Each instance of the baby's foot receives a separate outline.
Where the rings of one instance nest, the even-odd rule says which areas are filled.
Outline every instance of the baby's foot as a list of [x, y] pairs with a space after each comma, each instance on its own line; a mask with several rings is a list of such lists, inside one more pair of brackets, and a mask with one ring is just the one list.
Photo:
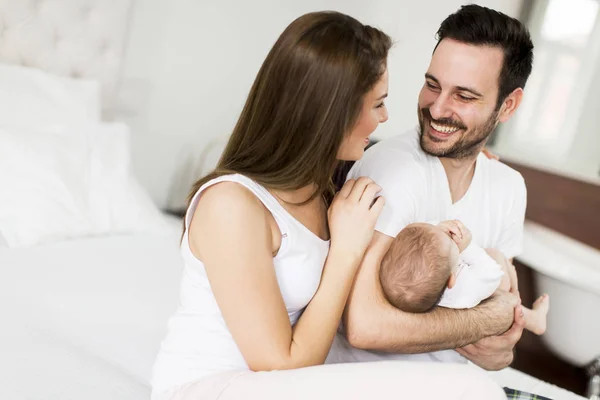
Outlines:
[[541, 296], [533, 303], [530, 321], [527, 321], [531, 331], [537, 335], [541, 335], [545, 333], [546, 329], [546, 323], [547, 315], [549, 308], [549, 296], [545, 294]]

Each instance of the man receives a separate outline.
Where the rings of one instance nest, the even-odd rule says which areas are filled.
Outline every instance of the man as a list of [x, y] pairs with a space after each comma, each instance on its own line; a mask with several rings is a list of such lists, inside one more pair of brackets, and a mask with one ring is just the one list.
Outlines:
[[419, 127], [399, 136], [380, 142], [367, 151], [363, 159], [355, 164], [347, 178], [370, 177], [381, 187], [387, 204], [379, 219], [374, 237], [361, 265], [344, 314], [344, 325], [347, 341], [340, 339], [333, 348], [328, 362], [367, 361], [394, 358], [407, 358], [406, 354], [414, 354], [416, 359], [428, 359], [426, 353], [453, 348], [479, 366], [491, 370], [503, 369], [512, 362], [514, 345], [520, 338], [524, 323], [517, 293], [498, 294], [473, 309], [455, 310], [438, 307], [427, 314], [412, 314], [400, 311], [386, 301], [379, 280], [379, 265], [394, 237], [408, 224], [423, 221], [459, 219], [472, 231], [473, 239], [482, 247], [494, 249], [504, 262], [509, 263], [521, 250], [526, 197], [524, 181], [519, 173], [480, 154], [494, 128], [511, 117], [521, 102], [525, 85], [532, 69], [533, 47], [528, 31], [519, 21], [496, 11], [475, 5], [467, 5], [448, 17], [440, 26], [438, 38], [418, 101]]

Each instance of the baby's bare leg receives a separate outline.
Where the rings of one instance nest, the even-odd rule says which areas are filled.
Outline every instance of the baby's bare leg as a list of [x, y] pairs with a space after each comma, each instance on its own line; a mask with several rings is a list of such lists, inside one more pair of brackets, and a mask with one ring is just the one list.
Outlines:
[[511, 291], [512, 287], [508, 266], [506, 265], [500, 264], [504, 273], [501, 279], [501, 280], [500, 284], [498, 288], [500, 290], [507, 291]]
[[[549, 296], [545, 294], [534, 302], [532, 309], [522, 306], [525, 320], [525, 329], [537, 335], [542, 335], [546, 330], [546, 320], [549, 307]], [[518, 294], [518, 286], [515, 267], [502, 253], [495, 249], [486, 249], [486, 251], [501, 267], [504, 273], [503, 277], [498, 289], [503, 290], [510, 291]]]
[[504, 273], [498, 288], [498, 290], [518, 292], [518, 288], [513, 289], [511, 279], [511, 273], [515, 272], [514, 273], [516, 283], [516, 272], [510, 270], [510, 266], [514, 271], [514, 268], [506, 258], [501, 252], [495, 249], [486, 249], [486, 252], [499, 264], [502, 269]]
[[549, 297], [546, 293], [537, 299], [533, 304], [532, 310], [522, 306], [525, 320], [525, 329], [537, 335], [542, 335], [546, 330], [546, 325], [547, 315], [549, 308]]

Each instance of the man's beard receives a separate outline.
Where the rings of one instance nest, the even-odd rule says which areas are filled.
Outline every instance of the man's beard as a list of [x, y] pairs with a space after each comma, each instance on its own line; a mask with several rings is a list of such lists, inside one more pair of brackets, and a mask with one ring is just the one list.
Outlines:
[[[497, 125], [497, 121], [499, 110], [495, 110], [484, 123], [472, 129], [467, 129], [462, 123], [447, 119], [434, 120], [431, 115], [428, 107], [423, 109], [418, 109], [418, 116], [420, 128], [420, 146], [424, 152], [433, 156], [450, 158], [455, 159], [462, 159], [471, 157], [480, 152], [483, 146]], [[425, 135], [425, 124], [429, 125], [431, 121], [438, 124], [457, 127], [464, 130], [461, 138], [449, 148], [438, 148], [431, 146], [431, 142], [436, 140]]]

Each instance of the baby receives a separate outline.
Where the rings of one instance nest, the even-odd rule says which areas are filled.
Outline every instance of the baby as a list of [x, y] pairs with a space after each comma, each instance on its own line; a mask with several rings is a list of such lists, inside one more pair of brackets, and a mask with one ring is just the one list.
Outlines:
[[[409, 225], [399, 233], [382, 261], [380, 272], [380, 281], [388, 301], [397, 308], [407, 312], [420, 313], [428, 312], [437, 305], [450, 308], [472, 308], [490, 296], [498, 289], [507, 291], [511, 289], [511, 272], [500, 257], [493, 258], [484, 250], [473, 243], [470, 231], [458, 220], [440, 222], [438, 225], [419, 223]], [[549, 297], [543, 294], [533, 305], [532, 309], [523, 308], [526, 329], [538, 335], [544, 334], [546, 327], [546, 318], [549, 306]], [[516, 275], [512, 281], [516, 282]]]

